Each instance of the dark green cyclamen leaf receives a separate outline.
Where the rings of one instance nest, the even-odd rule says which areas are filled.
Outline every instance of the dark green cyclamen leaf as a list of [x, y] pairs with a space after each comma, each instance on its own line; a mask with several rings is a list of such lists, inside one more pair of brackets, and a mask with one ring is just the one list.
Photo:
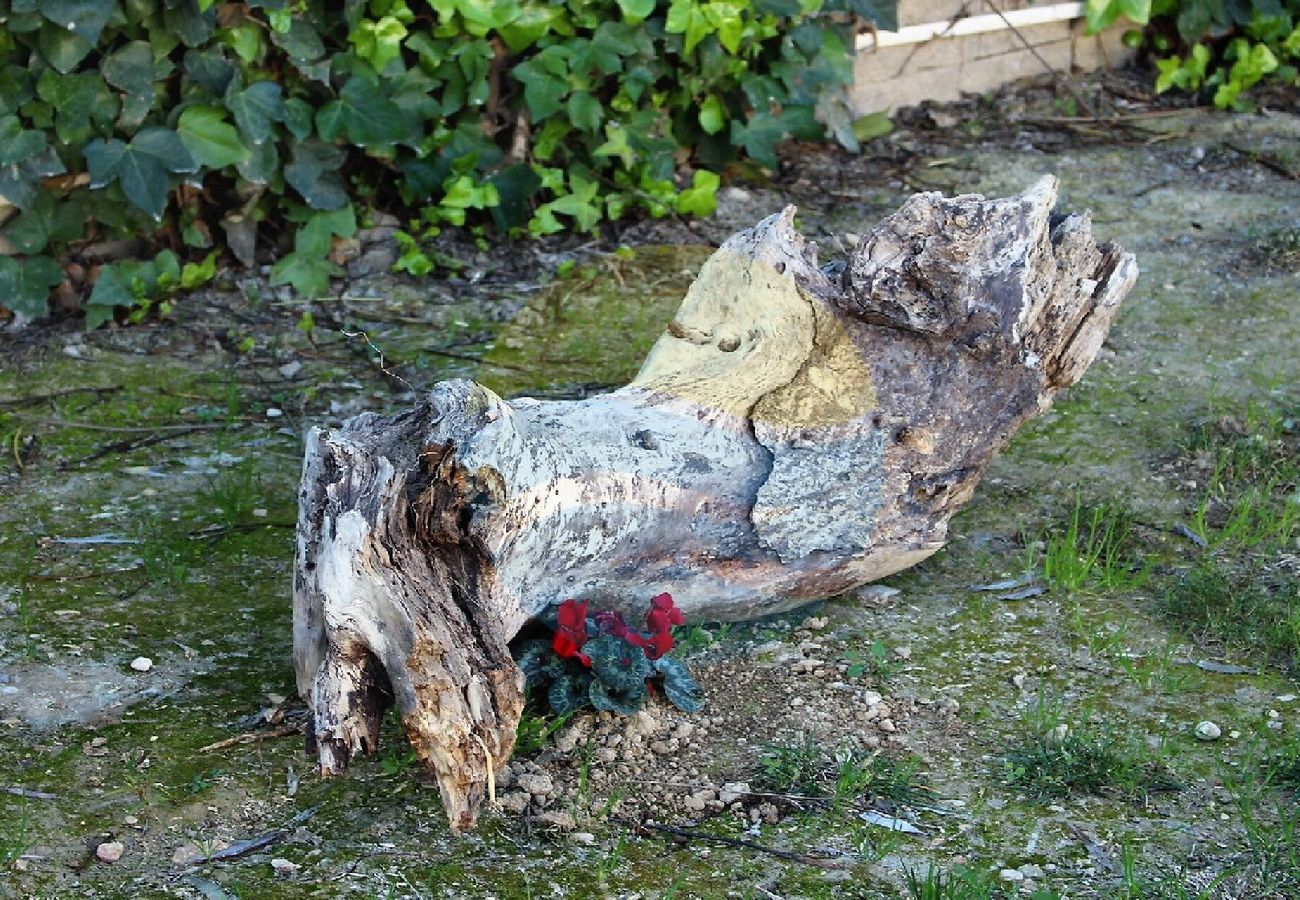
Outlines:
[[538, 638], [530, 640], [523, 644], [515, 660], [516, 664], [524, 674], [526, 681], [530, 687], [535, 687], [538, 683], [550, 670], [550, 661], [556, 658], [551, 646], [550, 641]]
[[547, 691], [548, 702], [555, 715], [565, 715], [575, 711], [586, 705], [590, 701], [588, 683], [590, 676], [583, 673], [578, 675], [565, 675], [552, 682]]
[[347, 191], [337, 171], [346, 157], [341, 148], [314, 138], [294, 147], [293, 161], [284, 167], [285, 179], [303, 198], [313, 208], [330, 210], [342, 208], [348, 201]]
[[16, 116], [0, 116], [0, 165], [7, 165], [22, 162], [36, 155], [45, 149], [47, 142], [44, 132], [33, 130], [24, 130]]
[[670, 657], [661, 657], [653, 662], [655, 673], [662, 676], [664, 692], [669, 701], [685, 712], [692, 713], [699, 711], [704, 705], [701, 687], [679, 661]]
[[156, 75], [153, 52], [148, 43], [141, 41], [132, 41], [119, 49], [101, 61], [100, 70], [105, 80], [114, 87], [128, 94], [152, 99], [154, 95], [154, 82]]
[[645, 682], [641, 681], [638, 689], [628, 692], [611, 691], [599, 678], [592, 680], [588, 690], [588, 696], [593, 706], [599, 711], [608, 711], [627, 716], [634, 715], [642, 706], [646, 695]]
[[97, 42], [100, 35], [116, 8], [116, 0], [40, 0], [39, 7], [42, 14], [64, 31], [73, 33], [92, 46]]
[[182, 112], [178, 120], [176, 133], [190, 154], [200, 165], [213, 169], [219, 169], [245, 159], [249, 153], [243, 145], [235, 128], [226, 121], [226, 110], [215, 106], [197, 105], [188, 107]]
[[412, 135], [411, 124], [398, 106], [383, 93], [377, 85], [364, 78], [354, 76], [343, 86], [339, 98], [342, 108], [342, 120], [352, 143], [362, 147], [387, 147], [408, 140]]
[[643, 650], [611, 635], [601, 635], [585, 643], [582, 650], [591, 658], [591, 666], [594, 676], [615, 692], [631, 693], [651, 675], [653, 670]]
[[206, 44], [212, 35], [215, 27], [215, 5], [207, 4], [207, 9], [201, 11], [197, 0], [180, 0], [174, 3], [169, 2], [164, 12], [164, 24], [168, 31], [172, 32], [188, 47], [198, 47]]
[[41, 55], [47, 63], [60, 73], [67, 74], [77, 67], [93, 49], [93, 45], [79, 34], [48, 21], [42, 25], [38, 34], [37, 43]]
[[239, 91], [234, 90], [236, 85], [233, 81], [226, 93], [225, 102], [241, 132], [256, 145], [268, 140], [272, 133], [272, 124], [284, 120], [286, 113], [280, 85], [270, 81], [258, 81]]
[[38, 196], [40, 179], [56, 175], [63, 174], [66, 170], [52, 147], [21, 162], [7, 165], [0, 165], [0, 195], [10, 204], [22, 210], [30, 208]]
[[8, 256], [0, 256], [0, 305], [6, 306], [12, 311], [32, 318], [44, 316], [50, 288], [59, 283], [63, 277], [62, 269], [56, 261], [48, 257], [35, 256], [24, 259]]
[[235, 67], [225, 56], [223, 51], [217, 47], [203, 50], [191, 49], [186, 51], [183, 64], [185, 74], [206, 92], [214, 97], [219, 97], [224, 95], [236, 71]]
[[285, 124], [289, 131], [297, 141], [304, 141], [311, 135], [313, 126], [313, 110], [310, 104], [300, 98], [294, 97], [285, 101]]

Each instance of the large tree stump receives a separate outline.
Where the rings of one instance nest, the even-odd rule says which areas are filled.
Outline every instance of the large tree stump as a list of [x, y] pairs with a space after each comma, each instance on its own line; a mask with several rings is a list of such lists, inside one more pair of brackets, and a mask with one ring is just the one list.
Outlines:
[[1077, 381], [1091, 362], [1138, 270], [1131, 254], [1093, 242], [1088, 215], [1053, 216], [1057, 182], [1048, 176], [1017, 198], [917, 194], [858, 243], [846, 262], [823, 267], [792, 226], [792, 207], [731, 238], [709, 260], [632, 383], [608, 394], [572, 402], [506, 401], [484, 387], [464, 380], [439, 383], [416, 408], [396, 416], [360, 415], [333, 432], [316, 429], [308, 436], [301, 489], [294, 591], [294, 653], [299, 691], [308, 700], [321, 773], [338, 774], [358, 751], [375, 752], [381, 713], [395, 701], [417, 754], [436, 775], [453, 829], [473, 826], [491, 771], [508, 761], [523, 703], [522, 680], [506, 644], [529, 618], [569, 596], [635, 614], [654, 593], [670, 592], [688, 617], [743, 620], [831, 596], [917, 563], [943, 546], [948, 519], [970, 496], [983, 471], [1024, 420], [1046, 408], [1056, 391]]

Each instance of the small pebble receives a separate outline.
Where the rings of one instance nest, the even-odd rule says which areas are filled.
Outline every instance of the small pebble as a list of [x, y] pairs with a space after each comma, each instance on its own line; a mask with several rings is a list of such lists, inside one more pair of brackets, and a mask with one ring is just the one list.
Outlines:
[[277, 876], [285, 876], [293, 874], [299, 870], [301, 866], [287, 859], [278, 857], [272, 859], [270, 863], [271, 866]]
[[139, 656], [132, 660], [129, 667], [134, 671], [142, 673], [147, 672], [153, 667], [154, 663], [149, 657]]
[[1219, 726], [1213, 722], [1207, 720], [1199, 723], [1195, 729], [1195, 735], [1197, 739], [1208, 742], [1216, 740], [1221, 736], [1222, 732]]
[[99, 844], [96, 849], [96, 855], [99, 860], [106, 863], [115, 863], [124, 855], [124, 846], [121, 842], [113, 841]]
[[1024, 881], [1026, 876], [1018, 869], [1006, 868], [1000, 871], [999, 877], [1002, 881], [1018, 883]]
[[256, 518], [266, 518], [268, 515], [268, 511], [264, 508], [255, 508], [251, 510], [252, 516]]
[[265, 413], [267, 418], [277, 418], [282, 416], [283, 412], [281, 409], [272, 407], [267, 409]]

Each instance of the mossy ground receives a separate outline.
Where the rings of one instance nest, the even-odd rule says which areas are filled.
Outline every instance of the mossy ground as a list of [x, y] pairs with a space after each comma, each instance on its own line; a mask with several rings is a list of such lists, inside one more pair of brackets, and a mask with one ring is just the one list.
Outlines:
[[[902, 593], [883, 602], [841, 597], [815, 609], [844, 640], [889, 648], [877, 689], [918, 704], [895, 749], [915, 755], [944, 812], [903, 809], [928, 831], [919, 839], [871, 827], [856, 816], [861, 804], [797, 813], [749, 834], [727, 815], [699, 824], [699, 829], [836, 861], [830, 871], [741, 848], [632, 833], [612, 819], [586, 821], [593, 846], [493, 813], [473, 835], [450, 836], [432, 783], [408, 764], [395, 722], [388, 722], [383, 751], [333, 782], [316, 779], [295, 735], [206, 753], [203, 746], [255, 728], [260, 714], [291, 694], [289, 586], [301, 429], [370, 408], [394, 409], [439, 377], [475, 376], [508, 393], [573, 393], [625, 381], [674, 307], [701, 252], [654, 249], [591, 257], [528, 302], [479, 303], [438, 290], [353, 285], [335, 308], [320, 304], [314, 332], [294, 327], [302, 310], [242, 292], [171, 323], [79, 337], [70, 329], [6, 347], [0, 384], [0, 673], [0, 787], [52, 793], [53, 800], [0, 791], [0, 896], [770, 897], [907, 896], [907, 873], [966, 867], [960, 897], [1031, 892], [997, 873], [1036, 865], [1039, 897], [1288, 896], [1299, 890], [1300, 841], [1294, 760], [1300, 757], [1300, 692], [1280, 619], [1299, 616], [1295, 482], [1295, 423], [1300, 402], [1300, 282], [1283, 239], [1300, 203], [1298, 185], [1261, 166], [1209, 167], [1224, 143], [1300, 136], [1294, 117], [1222, 117], [1198, 112], [1160, 122], [1169, 139], [1136, 147], [1105, 143], [1044, 154], [1015, 144], [946, 148], [944, 169], [964, 190], [1015, 191], [1046, 170], [1062, 176], [1068, 206], [1093, 208], [1098, 232], [1136, 250], [1143, 272], [1097, 365], [997, 461], [941, 554], [889, 582]], [[1011, 602], [971, 587], [1020, 573], [1066, 532], [1076, 503], [1122, 507], [1134, 522], [1125, 550], [1144, 575], [1127, 581], [1087, 571], [1078, 585]], [[863, 227], [907, 192], [864, 160], [828, 153], [793, 167], [808, 188], [800, 219], [825, 244]], [[1171, 603], [1191, 571], [1271, 589], [1267, 603], [1222, 608]], [[275, 847], [198, 871], [171, 860], [179, 847], [204, 851], [271, 831], [306, 809], [314, 814]], [[1251, 480], [1205, 466], [1242, 442], [1280, 450], [1275, 477]], [[67, 674], [66, 700], [39, 730], [5, 699]], [[795, 617], [730, 628], [702, 654], [725, 657], [750, 640], [784, 639]], [[1249, 494], [1265, 538], [1246, 544], [1213, 511]], [[1117, 754], [1062, 759], [1052, 735], [1057, 725], [1107, 741]], [[93, 848], [109, 838], [126, 844], [120, 863], [98, 863]], [[861, 204], [833, 207], [835, 183], [856, 180]], [[1221, 674], [1196, 667], [1202, 658], [1250, 666], [1254, 674]], [[1206, 718], [1222, 726], [1223, 738], [1203, 743], [1192, 732]], [[745, 202], [725, 199], [720, 221], [752, 215]], [[1242, 620], [1266, 616], [1267, 647]], [[753, 198], [779, 208], [778, 190], [753, 189]], [[128, 668], [140, 654], [154, 660], [148, 674]], [[272, 856], [302, 867], [277, 877]], [[956, 719], [938, 714], [945, 699], [961, 705]], [[66, 543], [98, 535], [132, 543]], [[1204, 549], [1179, 529], [1203, 530]], [[735, 749], [716, 737], [720, 761]]]

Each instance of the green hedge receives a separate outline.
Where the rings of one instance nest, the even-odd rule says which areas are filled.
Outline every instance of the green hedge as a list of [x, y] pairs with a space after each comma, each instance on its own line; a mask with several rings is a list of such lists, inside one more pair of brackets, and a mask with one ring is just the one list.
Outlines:
[[653, 215], [711, 213], [720, 167], [742, 153], [763, 166], [776, 167], [775, 147], [783, 138], [833, 135], [851, 147], [856, 142], [840, 89], [851, 80], [852, 29], [861, 18], [892, 28], [891, 0], [480, 0], [215, 3], [207, 0], [0, 0], [0, 198], [19, 211], [0, 227], [11, 254], [0, 256], [0, 303], [30, 316], [44, 314], [49, 290], [63, 277], [60, 256], [76, 241], [145, 234], [169, 244], [169, 254], [100, 275], [85, 305], [90, 328], [126, 308], [139, 317], [160, 294], [201, 281], [220, 249], [250, 261], [257, 242], [279, 234], [273, 280], [320, 294], [337, 268], [326, 258], [333, 236], [349, 236], [369, 209], [418, 211], [420, 229], [467, 225], [514, 234], [585, 230], [639, 208]]

